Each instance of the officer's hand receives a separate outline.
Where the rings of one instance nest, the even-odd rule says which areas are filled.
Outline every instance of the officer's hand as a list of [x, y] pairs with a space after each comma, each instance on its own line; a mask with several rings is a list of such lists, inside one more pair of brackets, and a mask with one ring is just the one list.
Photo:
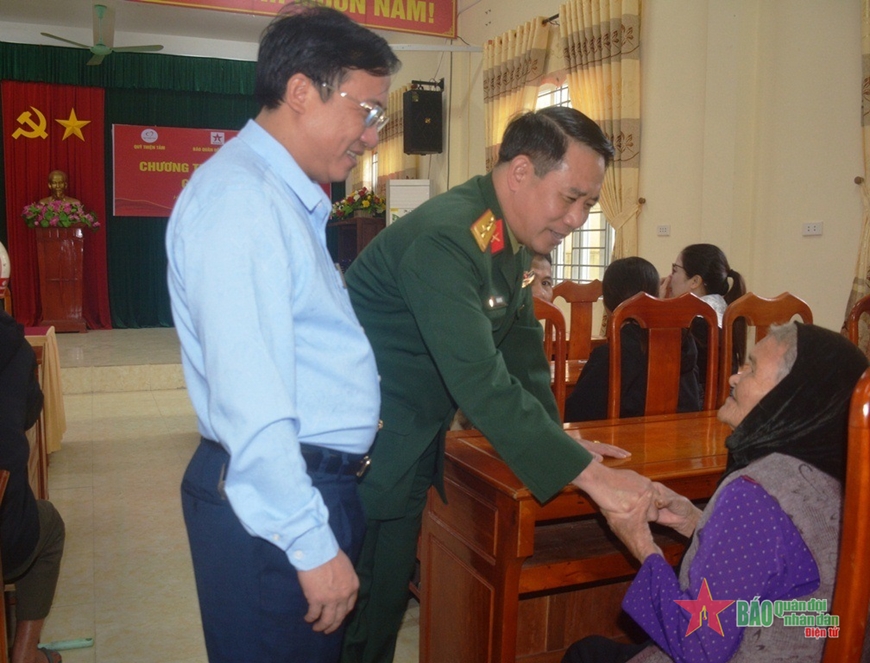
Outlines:
[[565, 431], [590, 453], [591, 453], [596, 461], [602, 461], [604, 456], [619, 459], [629, 458], [632, 454], [626, 450], [619, 447], [593, 440], [589, 440], [582, 438], [582, 432], [574, 430]]

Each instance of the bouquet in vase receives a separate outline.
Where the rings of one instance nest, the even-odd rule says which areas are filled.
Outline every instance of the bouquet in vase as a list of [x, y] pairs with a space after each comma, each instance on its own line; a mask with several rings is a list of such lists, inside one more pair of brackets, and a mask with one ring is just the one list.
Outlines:
[[101, 226], [94, 213], [86, 211], [80, 202], [69, 202], [61, 200], [53, 200], [47, 203], [37, 202], [26, 206], [22, 212], [22, 216], [29, 228], [67, 228], [77, 225], [84, 225], [95, 231]]

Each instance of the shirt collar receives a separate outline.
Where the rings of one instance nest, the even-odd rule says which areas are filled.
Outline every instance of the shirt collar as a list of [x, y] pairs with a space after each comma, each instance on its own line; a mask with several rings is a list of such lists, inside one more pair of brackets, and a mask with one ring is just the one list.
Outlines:
[[309, 178], [286, 148], [252, 118], [238, 135], [268, 163], [270, 167], [300, 201], [312, 217], [325, 223], [328, 219], [331, 208], [331, 202], [321, 186]]

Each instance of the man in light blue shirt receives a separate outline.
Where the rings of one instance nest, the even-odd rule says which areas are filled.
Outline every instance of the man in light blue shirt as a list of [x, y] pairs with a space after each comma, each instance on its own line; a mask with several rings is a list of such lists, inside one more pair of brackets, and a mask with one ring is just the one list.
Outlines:
[[376, 146], [392, 75], [400, 64], [384, 40], [333, 9], [298, 6], [274, 20], [261, 39], [255, 93], [262, 111], [193, 175], [174, 209], [167, 232], [168, 280], [187, 384], [203, 439], [190, 463], [182, 485], [182, 501], [192, 554], [209, 661], [337, 661], [345, 615], [353, 608], [359, 583], [352, 566], [362, 540], [364, 521], [356, 490], [357, 475], [365, 470], [368, 451], [377, 429], [380, 404], [377, 370], [370, 346], [353, 312], [343, 280], [327, 252], [324, 231], [331, 205], [317, 182], [343, 181], [364, 151]]

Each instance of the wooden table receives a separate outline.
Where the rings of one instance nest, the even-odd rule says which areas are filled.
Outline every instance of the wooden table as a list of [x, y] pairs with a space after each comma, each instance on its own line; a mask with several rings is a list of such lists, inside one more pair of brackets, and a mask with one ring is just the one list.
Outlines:
[[48, 455], [60, 449], [62, 438], [66, 430], [65, 412], [60, 374], [60, 363], [54, 327], [25, 328], [25, 338], [32, 346], [37, 358], [39, 383], [44, 396], [43, 409], [37, 422], [26, 434], [30, 445], [30, 455], [28, 464], [30, 483], [36, 498], [49, 499], [48, 480]]
[[[446, 506], [433, 490], [425, 512], [420, 548], [421, 570], [420, 663], [546, 663], [558, 663], [570, 642], [593, 633], [628, 639], [631, 626], [618, 622], [622, 596], [638, 566], [605, 527], [591, 502], [577, 489], [570, 485], [542, 506], [521, 483], [478, 431], [458, 431], [447, 435], [445, 471]], [[582, 430], [583, 437], [617, 445], [633, 452], [629, 460], [606, 460], [607, 465], [635, 470], [695, 500], [710, 497], [726, 463], [724, 441], [731, 429], [717, 421], [713, 412], [570, 424], [569, 428]], [[666, 549], [669, 560], [675, 563], [682, 551], [674, 538]]]
[[38, 353], [42, 347], [43, 356], [40, 365], [40, 383], [44, 396], [45, 431], [47, 452], [51, 453], [60, 450], [62, 438], [66, 431], [66, 423], [58, 346], [54, 327], [27, 327], [25, 331], [25, 338]]

